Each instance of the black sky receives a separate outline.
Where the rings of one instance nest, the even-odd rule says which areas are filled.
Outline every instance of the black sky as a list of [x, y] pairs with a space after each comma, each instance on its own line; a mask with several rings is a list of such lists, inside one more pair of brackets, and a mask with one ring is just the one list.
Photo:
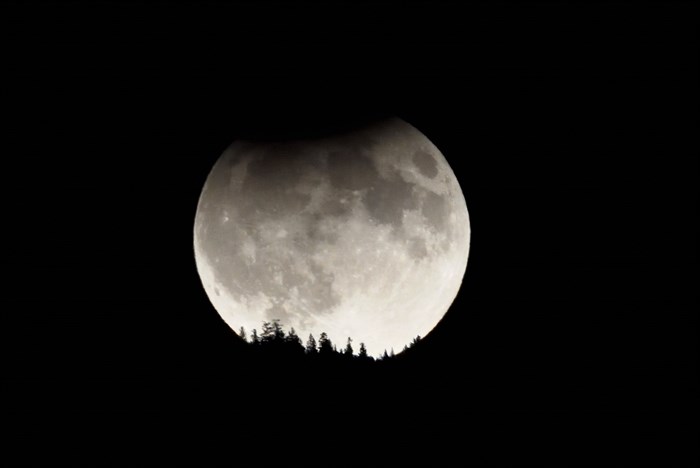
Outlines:
[[[678, 462], [692, 460], [697, 431], [691, 397], [696, 390], [697, 171], [697, 46], [690, 2], [480, 3], [467, 7], [442, 2], [277, 4], [270, 3], [10, 2], [3, 4], [6, 83], [2, 90], [10, 147], [3, 152], [5, 165], [8, 298], [3, 315], [9, 318], [4, 384], [12, 438], [19, 459], [30, 460], [43, 450], [50, 460], [112, 460], [148, 448], [144, 461], [210, 460], [226, 452], [235, 457], [264, 456], [266, 444], [277, 444], [277, 456], [293, 449], [310, 461], [361, 459], [375, 447], [378, 459], [397, 462], [442, 460], [550, 462]], [[388, 115], [397, 115], [424, 132], [445, 155], [462, 185], [472, 224], [471, 252], [464, 285], [452, 309], [426, 341], [414, 365], [379, 380], [370, 375], [321, 375], [311, 384], [288, 369], [248, 369], [239, 359], [235, 337], [208, 303], [193, 264], [192, 227], [199, 192], [214, 161], [235, 138], [283, 139], [330, 133]], [[226, 424], [226, 437], [212, 427]]]

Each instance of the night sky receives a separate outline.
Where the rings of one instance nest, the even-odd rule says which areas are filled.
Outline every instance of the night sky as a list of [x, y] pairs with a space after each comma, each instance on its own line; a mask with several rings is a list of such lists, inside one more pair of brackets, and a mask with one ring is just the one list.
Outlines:
[[[17, 461], [189, 462], [301, 461], [331, 465], [372, 461], [391, 463], [456, 461], [553, 463], [634, 462], [678, 463], [693, 460], [697, 429], [690, 397], [696, 393], [697, 173], [697, 46], [690, 2], [548, 3], [479, 3], [469, 8], [443, 2], [349, 3], [308, 2], [293, 7], [272, 3], [181, 3], [93, 2], [6, 2], [3, 6], [5, 44], [3, 102], [9, 147], [4, 152], [6, 260], [5, 342], [3, 384], [8, 447]], [[360, 371], [342, 376], [331, 369], [317, 375], [242, 362], [241, 344], [209, 303], [195, 269], [192, 236], [197, 201], [208, 172], [226, 147], [237, 138], [276, 140], [327, 135], [395, 114], [415, 126], [439, 148], [461, 182], [472, 226], [471, 251], [463, 286], [451, 309], [409, 364], [383, 377]]]

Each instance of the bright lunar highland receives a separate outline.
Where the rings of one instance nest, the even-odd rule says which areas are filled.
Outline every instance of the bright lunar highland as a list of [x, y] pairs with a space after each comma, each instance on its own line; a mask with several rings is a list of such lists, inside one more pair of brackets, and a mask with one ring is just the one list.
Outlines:
[[440, 151], [419, 131], [401, 119], [390, 119], [353, 132], [316, 140], [281, 142], [235, 141], [218, 159], [207, 178], [198, 203], [194, 227], [195, 262], [206, 293], [221, 317], [234, 331], [260, 329], [261, 322], [278, 318], [287, 331], [293, 327], [304, 343], [311, 333], [317, 340], [322, 331], [341, 349], [351, 336], [356, 349], [364, 341], [370, 354], [377, 356], [393, 348], [397, 353], [417, 336], [426, 336], [442, 318], [458, 293], [466, 268], [470, 241], [470, 226], [465, 200], [456, 177]]

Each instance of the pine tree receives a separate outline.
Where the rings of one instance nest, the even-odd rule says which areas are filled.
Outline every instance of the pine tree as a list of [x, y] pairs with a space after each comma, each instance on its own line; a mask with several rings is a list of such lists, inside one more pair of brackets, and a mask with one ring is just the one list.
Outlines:
[[274, 338], [274, 331], [272, 323], [265, 320], [262, 325], [262, 329], [260, 339], [261, 343], [267, 343], [271, 342]]
[[316, 341], [312, 334], [310, 334], [306, 344], [306, 348], [305, 349], [306, 353], [312, 355], [316, 355], [318, 352]]
[[239, 334], [240, 338], [244, 341], [247, 341], [247, 337], [245, 329], [242, 325], [239, 330]]
[[366, 347], [364, 343], [360, 343], [359, 356], [360, 359], [364, 360], [368, 359], [368, 356]]
[[296, 333], [295, 329], [291, 328], [286, 337], [284, 342], [286, 350], [291, 354], [304, 354], [304, 347], [302, 341]]
[[347, 342], [344, 353], [347, 357], [352, 357], [354, 352], [352, 345], [352, 341], [351, 337], [348, 337]]
[[295, 329], [292, 327], [288, 333], [285, 339], [286, 342], [294, 344], [298, 344], [301, 345], [301, 340], [296, 333]]
[[253, 329], [252, 331], [250, 344], [256, 345], [260, 344], [260, 339], [259, 337], [256, 329]]
[[319, 354], [324, 355], [329, 355], [333, 354], [334, 350], [333, 345], [331, 341], [325, 332], [320, 334], [319, 343]]
[[283, 327], [280, 323], [280, 319], [273, 319], [272, 324], [273, 332], [274, 336], [274, 340], [280, 342], [285, 340], [285, 333]]
[[285, 337], [285, 333], [283, 327], [280, 323], [279, 319], [274, 319], [270, 322], [263, 322], [261, 338], [262, 343], [280, 343], [284, 341]]

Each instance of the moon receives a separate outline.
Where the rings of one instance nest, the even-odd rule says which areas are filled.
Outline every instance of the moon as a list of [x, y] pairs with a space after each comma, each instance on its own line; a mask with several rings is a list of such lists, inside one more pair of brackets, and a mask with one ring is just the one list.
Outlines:
[[466, 268], [470, 243], [470, 224], [466, 203], [458, 181], [444, 156], [420, 131], [404, 121], [394, 117], [348, 133], [312, 140], [281, 142], [236, 141], [224, 151], [211, 170], [201, 192], [194, 223], [194, 249], [196, 266], [206, 293], [221, 317], [234, 331], [260, 329], [262, 322], [277, 319], [288, 330], [293, 327], [304, 342], [311, 333], [317, 338], [323, 332], [340, 347], [350, 336], [356, 344], [364, 342], [370, 355], [380, 356], [385, 350], [400, 350], [418, 336], [426, 336], [444, 316], [459, 291]]

